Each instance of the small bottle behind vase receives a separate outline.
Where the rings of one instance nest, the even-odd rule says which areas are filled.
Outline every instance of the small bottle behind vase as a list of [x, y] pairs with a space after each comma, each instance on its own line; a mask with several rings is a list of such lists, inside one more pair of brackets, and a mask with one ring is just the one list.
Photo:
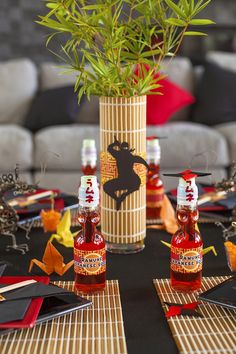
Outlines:
[[174, 290], [182, 292], [189, 292], [201, 289], [202, 275], [202, 256], [203, 244], [201, 236], [196, 226], [199, 214], [197, 209], [198, 189], [194, 179], [199, 175], [203, 176], [208, 174], [193, 172], [191, 170], [187, 170], [179, 174], [171, 175], [174, 176], [180, 176], [177, 192], [177, 220], [179, 224], [179, 228], [176, 233], [172, 236], [171, 245], [170, 277], [171, 286]]
[[83, 140], [82, 149], [81, 153], [82, 152], [81, 156], [82, 160], [82, 171], [84, 175], [95, 175], [97, 170], [96, 161], [97, 163], [97, 152], [95, 142], [95, 140], [91, 139], [85, 139]]
[[163, 200], [164, 196], [164, 190], [163, 183], [161, 180], [159, 175], [160, 171], [160, 163], [161, 151], [158, 137], [147, 137], [147, 162], [150, 168], [147, 175], [146, 192], [146, 215], [148, 220], [153, 219], [159, 219]]
[[81, 176], [81, 183], [79, 189], [79, 201], [78, 220], [83, 229], [79, 232], [74, 241], [74, 260], [75, 282], [75, 291], [87, 293], [99, 291], [104, 289], [106, 284], [106, 257], [105, 242], [103, 237], [96, 227], [100, 220], [99, 207], [99, 191], [96, 176]]

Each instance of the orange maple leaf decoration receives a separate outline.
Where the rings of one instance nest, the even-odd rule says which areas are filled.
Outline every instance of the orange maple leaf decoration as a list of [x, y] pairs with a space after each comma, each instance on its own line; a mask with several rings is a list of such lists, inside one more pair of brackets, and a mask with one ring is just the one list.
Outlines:
[[36, 259], [32, 259], [30, 262], [29, 271], [30, 273], [32, 269], [34, 264], [36, 265], [43, 270], [46, 274], [50, 275], [54, 272], [61, 276], [62, 275], [72, 266], [74, 262], [73, 260], [66, 264], [64, 262], [64, 258], [59, 252], [53, 245], [50, 241], [49, 241], [46, 246], [42, 260], [43, 262], [40, 261]]

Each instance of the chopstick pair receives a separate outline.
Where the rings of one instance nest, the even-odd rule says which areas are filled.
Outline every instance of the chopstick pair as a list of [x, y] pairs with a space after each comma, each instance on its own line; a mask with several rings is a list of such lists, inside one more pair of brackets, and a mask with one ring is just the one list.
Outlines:
[[0, 287], [0, 301], [5, 301], [6, 299], [5, 297], [1, 295], [2, 294], [10, 291], [15, 290], [19, 288], [24, 287], [26, 286], [37, 282], [36, 280], [30, 279], [32, 280], [28, 280], [20, 282], [6, 286], [5, 286], [1, 288]]

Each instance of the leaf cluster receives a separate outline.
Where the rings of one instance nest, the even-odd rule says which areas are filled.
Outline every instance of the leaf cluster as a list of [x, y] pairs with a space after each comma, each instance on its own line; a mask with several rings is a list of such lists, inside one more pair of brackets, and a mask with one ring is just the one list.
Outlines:
[[[48, 37], [47, 44], [56, 36], [66, 35], [66, 43], [61, 46], [61, 53], [55, 54], [68, 64], [68, 72], [74, 71], [78, 73], [75, 87], [79, 100], [83, 94], [114, 97], [119, 96], [129, 97], [150, 94], [152, 90], [160, 86], [153, 75], [159, 71], [162, 60], [166, 57], [174, 57], [178, 50], [185, 36], [194, 36], [205, 35], [205, 33], [189, 30], [189, 27], [213, 24], [210, 19], [197, 19], [198, 15], [212, 0], [104, 0], [89, 1], [83, 0], [45, 0], [45, 4], [48, 10], [45, 16], [40, 16], [38, 23], [53, 30], [52, 34]], [[139, 75], [134, 74], [134, 66], [138, 66]], [[148, 66], [149, 70], [144, 69]]]

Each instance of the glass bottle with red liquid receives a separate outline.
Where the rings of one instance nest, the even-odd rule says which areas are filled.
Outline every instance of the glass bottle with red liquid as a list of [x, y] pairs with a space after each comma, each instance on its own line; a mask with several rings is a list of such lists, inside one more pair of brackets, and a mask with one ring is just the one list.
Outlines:
[[89, 175], [81, 177], [81, 183], [79, 189], [79, 201], [78, 220], [83, 229], [79, 232], [74, 241], [74, 260], [75, 282], [75, 291], [78, 291], [86, 293], [94, 292], [104, 290], [106, 283], [106, 257], [105, 242], [103, 237], [96, 227], [100, 220], [99, 207], [99, 191], [96, 176]]
[[177, 219], [179, 226], [179, 228], [176, 233], [172, 236], [171, 245], [170, 279], [171, 286], [174, 290], [182, 292], [190, 292], [200, 289], [202, 280], [202, 256], [203, 244], [201, 236], [196, 226], [199, 215], [197, 206], [198, 190], [195, 180], [198, 174], [190, 170], [186, 170], [180, 174], [179, 184], [177, 191]]
[[146, 215], [148, 220], [153, 219], [160, 219], [160, 213], [164, 196], [164, 190], [163, 183], [161, 180], [159, 175], [160, 171], [160, 163], [161, 151], [158, 137], [147, 137], [147, 162], [150, 168], [147, 175], [146, 190]]
[[83, 140], [82, 151], [82, 171], [84, 175], [94, 175], [96, 174], [97, 166], [96, 168], [97, 157], [97, 153], [96, 149], [95, 140], [91, 139], [85, 139]]

